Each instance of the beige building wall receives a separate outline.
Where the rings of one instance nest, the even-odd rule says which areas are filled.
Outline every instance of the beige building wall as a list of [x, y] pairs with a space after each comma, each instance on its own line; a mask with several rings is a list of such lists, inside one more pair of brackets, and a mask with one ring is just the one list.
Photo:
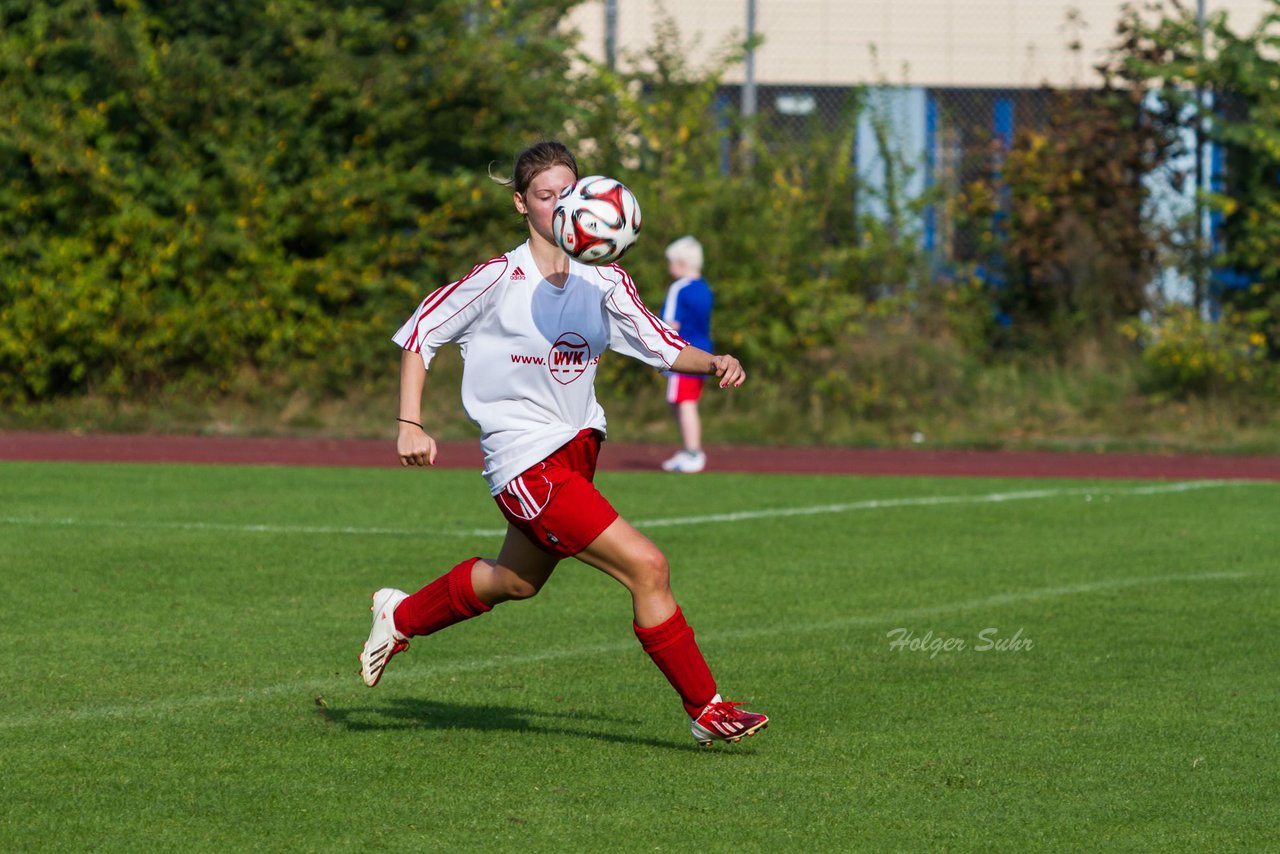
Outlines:
[[[844, 85], [882, 82], [931, 86], [986, 87], [1091, 86], [1098, 81], [1092, 68], [1112, 41], [1121, 6], [1120, 0], [756, 0], [758, 32], [766, 38], [756, 55], [756, 80], [762, 84]], [[746, 0], [663, 0], [662, 6], [675, 21], [685, 41], [695, 36], [704, 55], [745, 33]], [[618, 0], [617, 40], [619, 51], [638, 51], [651, 41], [659, 4], [655, 0]], [[592, 0], [575, 9], [571, 22], [583, 33], [583, 47], [597, 59], [604, 56], [604, 1]], [[1266, 0], [1205, 0], [1209, 13], [1225, 9], [1236, 32], [1251, 30], [1271, 4]], [[741, 82], [741, 66], [729, 76], [729, 82]], [[1070, 8], [1079, 11], [1075, 23], [1067, 19]], [[1066, 46], [1074, 40], [1081, 44], [1077, 53]], [[1194, 9], [1196, 0], [1183, 0]]]

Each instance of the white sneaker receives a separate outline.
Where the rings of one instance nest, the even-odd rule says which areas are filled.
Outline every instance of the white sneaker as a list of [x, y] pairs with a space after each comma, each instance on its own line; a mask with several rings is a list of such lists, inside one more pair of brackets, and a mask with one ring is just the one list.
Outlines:
[[702, 472], [706, 466], [706, 454], [702, 451], [695, 451], [681, 450], [662, 464], [662, 469], [667, 472], [686, 473], [695, 473]]
[[395, 609], [409, 595], [403, 591], [391, 588], [384, 588], [374, 592], [371, 609], [373, 616], [371, 631], [359, 656], [362, 678], [368, 687], [376, 687], [391, 657], [409, 647], [408, 638], [396, 630], [393, 617]]

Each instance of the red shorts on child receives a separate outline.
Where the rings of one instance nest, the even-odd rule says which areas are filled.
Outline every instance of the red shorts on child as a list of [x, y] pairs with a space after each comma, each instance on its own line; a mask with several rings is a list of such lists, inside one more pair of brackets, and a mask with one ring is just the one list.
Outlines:
[[602, 436], [598, 430], [586, 429], [543, 461], [531, 467], [511, 481], [494, 499], [507, 520], [544, 551], [558, 558], [571, 557], [586, 548], [620, 515], [594, 486], [593, 482]]
[[673, 373], [668, 376], [667, 403], [676, 404], [687, 402], [697, 402], [700, 398], [704, 381], [704, 377]]

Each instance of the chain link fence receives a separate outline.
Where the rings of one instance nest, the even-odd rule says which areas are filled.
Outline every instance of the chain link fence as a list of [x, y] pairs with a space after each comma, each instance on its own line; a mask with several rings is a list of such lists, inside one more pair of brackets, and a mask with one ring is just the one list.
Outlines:
[[[849, 155], [858, 172], [859, 212], [888, 217], [884, 199], [888, 182], [896, 182], [908, 202], [926, 195], [933, 202], [920, 211], [918, 221], [911, 223], [937, 266], [975, 259], [975, 237], [948, 214], [946, 200], [955, 198], [966, 184], [989, 177], [1021, 131], [1045, 132], [1064, 93], [1051, 89], [931, 87], [856, 87], [761, 85], [756, 87], [757, 120], [768, 138], [784, 143], [802, 138], [817, 126], [830, 132], [856, 122]], [[728, 85], [721, 88], [719, 109], [740, 116], [743, 86]], [[729, 140], [722, 149], [724, 170], [729, 170]]]

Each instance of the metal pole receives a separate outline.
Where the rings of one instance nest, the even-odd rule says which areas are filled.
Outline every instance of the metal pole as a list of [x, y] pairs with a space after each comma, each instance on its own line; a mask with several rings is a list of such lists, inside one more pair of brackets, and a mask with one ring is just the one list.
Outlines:
[[749, 168], [754, 165], [754, 139], [750, 123], [757, 111], [757, 96], [755, 76], [754, 42], [756, 33], [756, 0], [747, 0], [746, 9], [746, 35], [748, 46], [744, 60], [745, 70], [744, 82], [742, 90], [741, 114], [746, 122], [743, 135], [743, 148], [744, 164]]
[[[1196, 109], [1194, 134], [1195, 154], [1194, 160], [1195, 180], [1195, 238], [1196, 252], [1193, 287], [1193, 304], [1198, 314], [1205, 309], [1208, 259], [1208, 232], [1206, 212], [1203, 201], [1208, 182], [1204, 148], [1205, 144], [1204, 122], [1201, 112], [1205, 106], [1204, 88], [1197, 82], [1195, 99]], [[1197, 70], [1203, 67], [1205, 51], [1205, 0], [1197, 0]]]
[[[745, 58], [745, 77], [743, 90], [742, 111], [743, 118], [748, 118], [755, 115], [757, 106], [757, 97], [755, 77], [754, 47], [749, 46]], [[749, 45], [754, 41], [756, 32], [756, 0], [747, 0], [746, 15], [746, 36]]]
[[617, 0], [605, 0], [605, 23], [604, 46], [606, 65], [611, 70], [616, 70], [617, 34]]

